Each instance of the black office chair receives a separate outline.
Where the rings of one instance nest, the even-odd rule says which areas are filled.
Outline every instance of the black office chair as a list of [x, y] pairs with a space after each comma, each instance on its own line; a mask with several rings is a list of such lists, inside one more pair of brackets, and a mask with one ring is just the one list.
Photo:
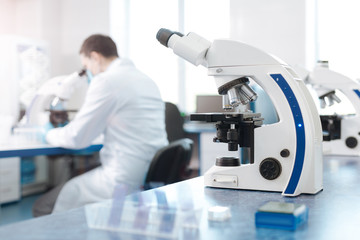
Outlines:
[[190, 139], [185, 138], [174, 141], [167, 146], [162, 148], [157, 152], [153, 158], [148, 171], [145, 182], [144, 187], [145, 190], [181, 181], [185, 179], [188, 175], [188, 168], [190, 161], [192, 153], [193, 141]]
[[168, 138], [168, 140], [170, 143], [176, 140], [180, 139], [185, 138], [185, 132], [183, 128], [184, 120], [178, 108], [175, 104], [169, 102], [165, 102], [165, 120], [166, 130]]

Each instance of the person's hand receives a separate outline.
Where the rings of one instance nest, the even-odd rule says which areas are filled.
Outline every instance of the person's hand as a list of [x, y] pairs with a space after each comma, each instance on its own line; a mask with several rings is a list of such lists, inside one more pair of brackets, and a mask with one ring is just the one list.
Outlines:
[[49, 122], [43, 126], [43, 132], [42, 141], [43, 143], [47, 143], [46, 138], [47, 133], [52, 129], [54, 129], [54, 127], [52, 123]]

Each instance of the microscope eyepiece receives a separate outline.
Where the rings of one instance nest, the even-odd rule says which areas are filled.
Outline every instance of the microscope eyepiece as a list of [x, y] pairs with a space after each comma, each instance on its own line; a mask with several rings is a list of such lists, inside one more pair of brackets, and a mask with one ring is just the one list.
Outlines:
[[81, 77], [85, 75], [86, 73], [86, 69], [84, 68], [85, 69], [81, 69], [78, 73], [79, 76]]
[[178, 36], [182, 37], [184, 36], [183, 34], [179, 32], [175, 32], [165, 28], [161, 28], [157, 33], [156, 37], [159, 42], [163, 45], [167, 47], [168, 47], [168, 42], [171, 36], [174, 34], [178, 35]]

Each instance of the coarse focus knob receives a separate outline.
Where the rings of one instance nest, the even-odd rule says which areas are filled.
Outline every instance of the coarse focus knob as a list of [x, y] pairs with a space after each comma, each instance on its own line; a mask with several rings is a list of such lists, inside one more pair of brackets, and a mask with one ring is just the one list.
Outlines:
[[349, 137], [345, 140], [347, 141], [345, 142], [347, 147], [351, 148], [355, 148], [357, 146], [358, 142], [356, 138], [354, 137]]
[[279, 161], [273, 158], [265, 158], [260, 164], [259, 169], [260, 173], [265, 179], [269, 180], [273, 180], [277, 178], [281, 173], [281, 165]]

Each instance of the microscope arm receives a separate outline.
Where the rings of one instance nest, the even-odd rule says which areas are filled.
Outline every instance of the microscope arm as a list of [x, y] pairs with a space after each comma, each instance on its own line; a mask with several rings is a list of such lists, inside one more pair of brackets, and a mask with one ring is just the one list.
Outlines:
[[342, 101], [335, 95], [335, 90], [341, 91], [350, 101], [353, 105], [358, 115], [360, 114], [360, 103], [359, 105], [360, 98], [358, 94], [360, 90], [360, 84], [356, 81], [350, 78], [336, 72], [332, 71], [325, 67], [317, 66], [309, 75], [308, 80], [315, 90], [318, 96], [322, 101], [326, 101], [327, 105], [332, 105], [334, 101], [338, 102]]
[[[85, 71], [75, 72], [69, 75], [65, 76], [58, 76], [48, 80], [43, 85], [37, 92], [35, 96], [26, 110], [25, 116], [20, 122], [24, 124], [37, 125], [41, 125], [45, 124], [48, 120], [48, 114], [43, 113], [52, 106], [57, 104], [60, 106], [63, 101], [68, 101], [71, 97], [73, 93], [80, 85], [84, 84], [87, 80], [85, 76], [84, 77]], [[53, 99], [53, 101], [50, 100]]]
[[353, 106], [355, 110], [357, 118], [358, 117], [360, 117], [360, 85], [356, 86], [354, 86], [350, 88], [343, 88], [339, 89], [349, 100]]
[[57, 97], [63, 100], [68, 100], [71, 96], [76, 88], [80, 85], [85, 81], [86, 81], [85, 73], [83, 70], [79, 72], [75, 72], [69, 75], [65, 76], [58, 76], [53, 78], [49, 80], [41, 87], [37, 93], [37, 95], [52, 95]]

